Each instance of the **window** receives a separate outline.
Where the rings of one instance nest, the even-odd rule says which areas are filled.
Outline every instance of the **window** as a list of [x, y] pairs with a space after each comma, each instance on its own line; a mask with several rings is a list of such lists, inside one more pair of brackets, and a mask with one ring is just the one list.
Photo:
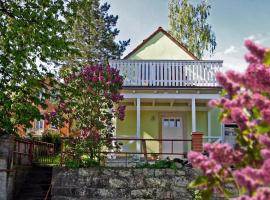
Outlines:
[[169, 127], [169, 119], [164, 119], [163, 122], [163, 127], [165, 128]]
[[53, 129], [57, 129], [57, 126], [52, 124], [49, 126]]
[[175, 127], [180, 128], [180, 119], [176, 119], [175, 122]]
[[180, 128], [181, 125], [180, 120], [179, 118], [172, 118], [168, 119], [163, 119], [163, 127], [166, 128]]
[[169, 126], [171, 128], [173, 128], [175, 123], [174, 120], [175, 119], [170, 119]]
[[44, 128], [44, 120], [38, 120], [40, 121], [36, 121], [35, 125], [35, 129], [39, 129], [37, 130], [42, 129]]

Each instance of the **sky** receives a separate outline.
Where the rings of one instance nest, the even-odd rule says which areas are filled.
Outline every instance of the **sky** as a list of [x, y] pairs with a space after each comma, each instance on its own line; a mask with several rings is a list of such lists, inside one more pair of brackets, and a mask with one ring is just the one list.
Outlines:
[[[243, 71], [247, 65], [244, 59], [244, 55], [246, 51], [244, 44], [245, 39], [251, 39], [260, 44], [266, 47], [270, 47], [270, 0], [207, 0], [211, 6], [211, 14], [208, 19], [208, 21], [216, 35], [217, 43], [217, 47], [213, 56], [206, 55], [203, 59], [224, 60], [224, 70], [231, 69], [239, 71]], [[125, 52], [124, 55], [128, 54], [132, 50], [160, 26], [167, 30], [169, 29], [168, 10], [168, 0], [101, 0], [102, 3], [107, 2], [111, 5], [109, 13], [119, 16], [117, 27], [120, 31], [119, 36], [115, 39], [120, 40], [132, 39], [130, 45]], [[195, 4], [201, 1], [198, 0], [191, 0], [191, 2]]]

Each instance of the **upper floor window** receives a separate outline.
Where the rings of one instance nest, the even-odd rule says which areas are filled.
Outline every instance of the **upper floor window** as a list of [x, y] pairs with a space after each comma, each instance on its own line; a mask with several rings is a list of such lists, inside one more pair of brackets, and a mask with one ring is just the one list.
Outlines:
[[36, 121], [35, 124], [35, 129], [44, 129], [44, 120], [38, 120], [40, 121]]

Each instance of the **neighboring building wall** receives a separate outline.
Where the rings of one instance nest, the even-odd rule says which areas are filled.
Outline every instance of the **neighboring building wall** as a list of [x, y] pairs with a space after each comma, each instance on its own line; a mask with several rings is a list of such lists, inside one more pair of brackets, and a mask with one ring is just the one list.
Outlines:
[[157, 34], [150, 40], [127, 59], [134, 60], [193, 60], [193, 58], [177, 45], [169, 38], [164, 34], [161, 31]]

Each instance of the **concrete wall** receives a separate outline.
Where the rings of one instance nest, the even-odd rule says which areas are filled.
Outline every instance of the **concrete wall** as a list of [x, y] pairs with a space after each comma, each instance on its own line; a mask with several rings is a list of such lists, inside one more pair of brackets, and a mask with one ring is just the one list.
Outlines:
[[0, 139], [0, 200], [13, 200], [17, 190], [18, 191], [19, 191], [27, 176], [27, 175], [31, 169], [31, 167], [30, 166], [26, 166], [14, 167], [12, 164], [14, 143], [13, 140], [13, 136], [1, 136]]
[[53, 172], [52, 187], [52, 200], [61, 200], [104, 199], [102, 200], [111, 199], [117, 200], [124, 199], [179, 199], [191, 200], [192, 198], [191, 193], [187, 190], [187, 186], [194, 176], [194, 172], [190, 170], [154, 169], [117, 168], [94, 168], [70, 170], [62, 168], [55, 168]]
[[12, 199], [13, 185], [14, 176], [14, 172], [10, 171], [11, 172], [4, 171], [6, 170], [10, 170], [12, 169], [11, 160], [13, 152], [13, 138], [5, 135], [0, 137], [0, 200], [7, 200]]

